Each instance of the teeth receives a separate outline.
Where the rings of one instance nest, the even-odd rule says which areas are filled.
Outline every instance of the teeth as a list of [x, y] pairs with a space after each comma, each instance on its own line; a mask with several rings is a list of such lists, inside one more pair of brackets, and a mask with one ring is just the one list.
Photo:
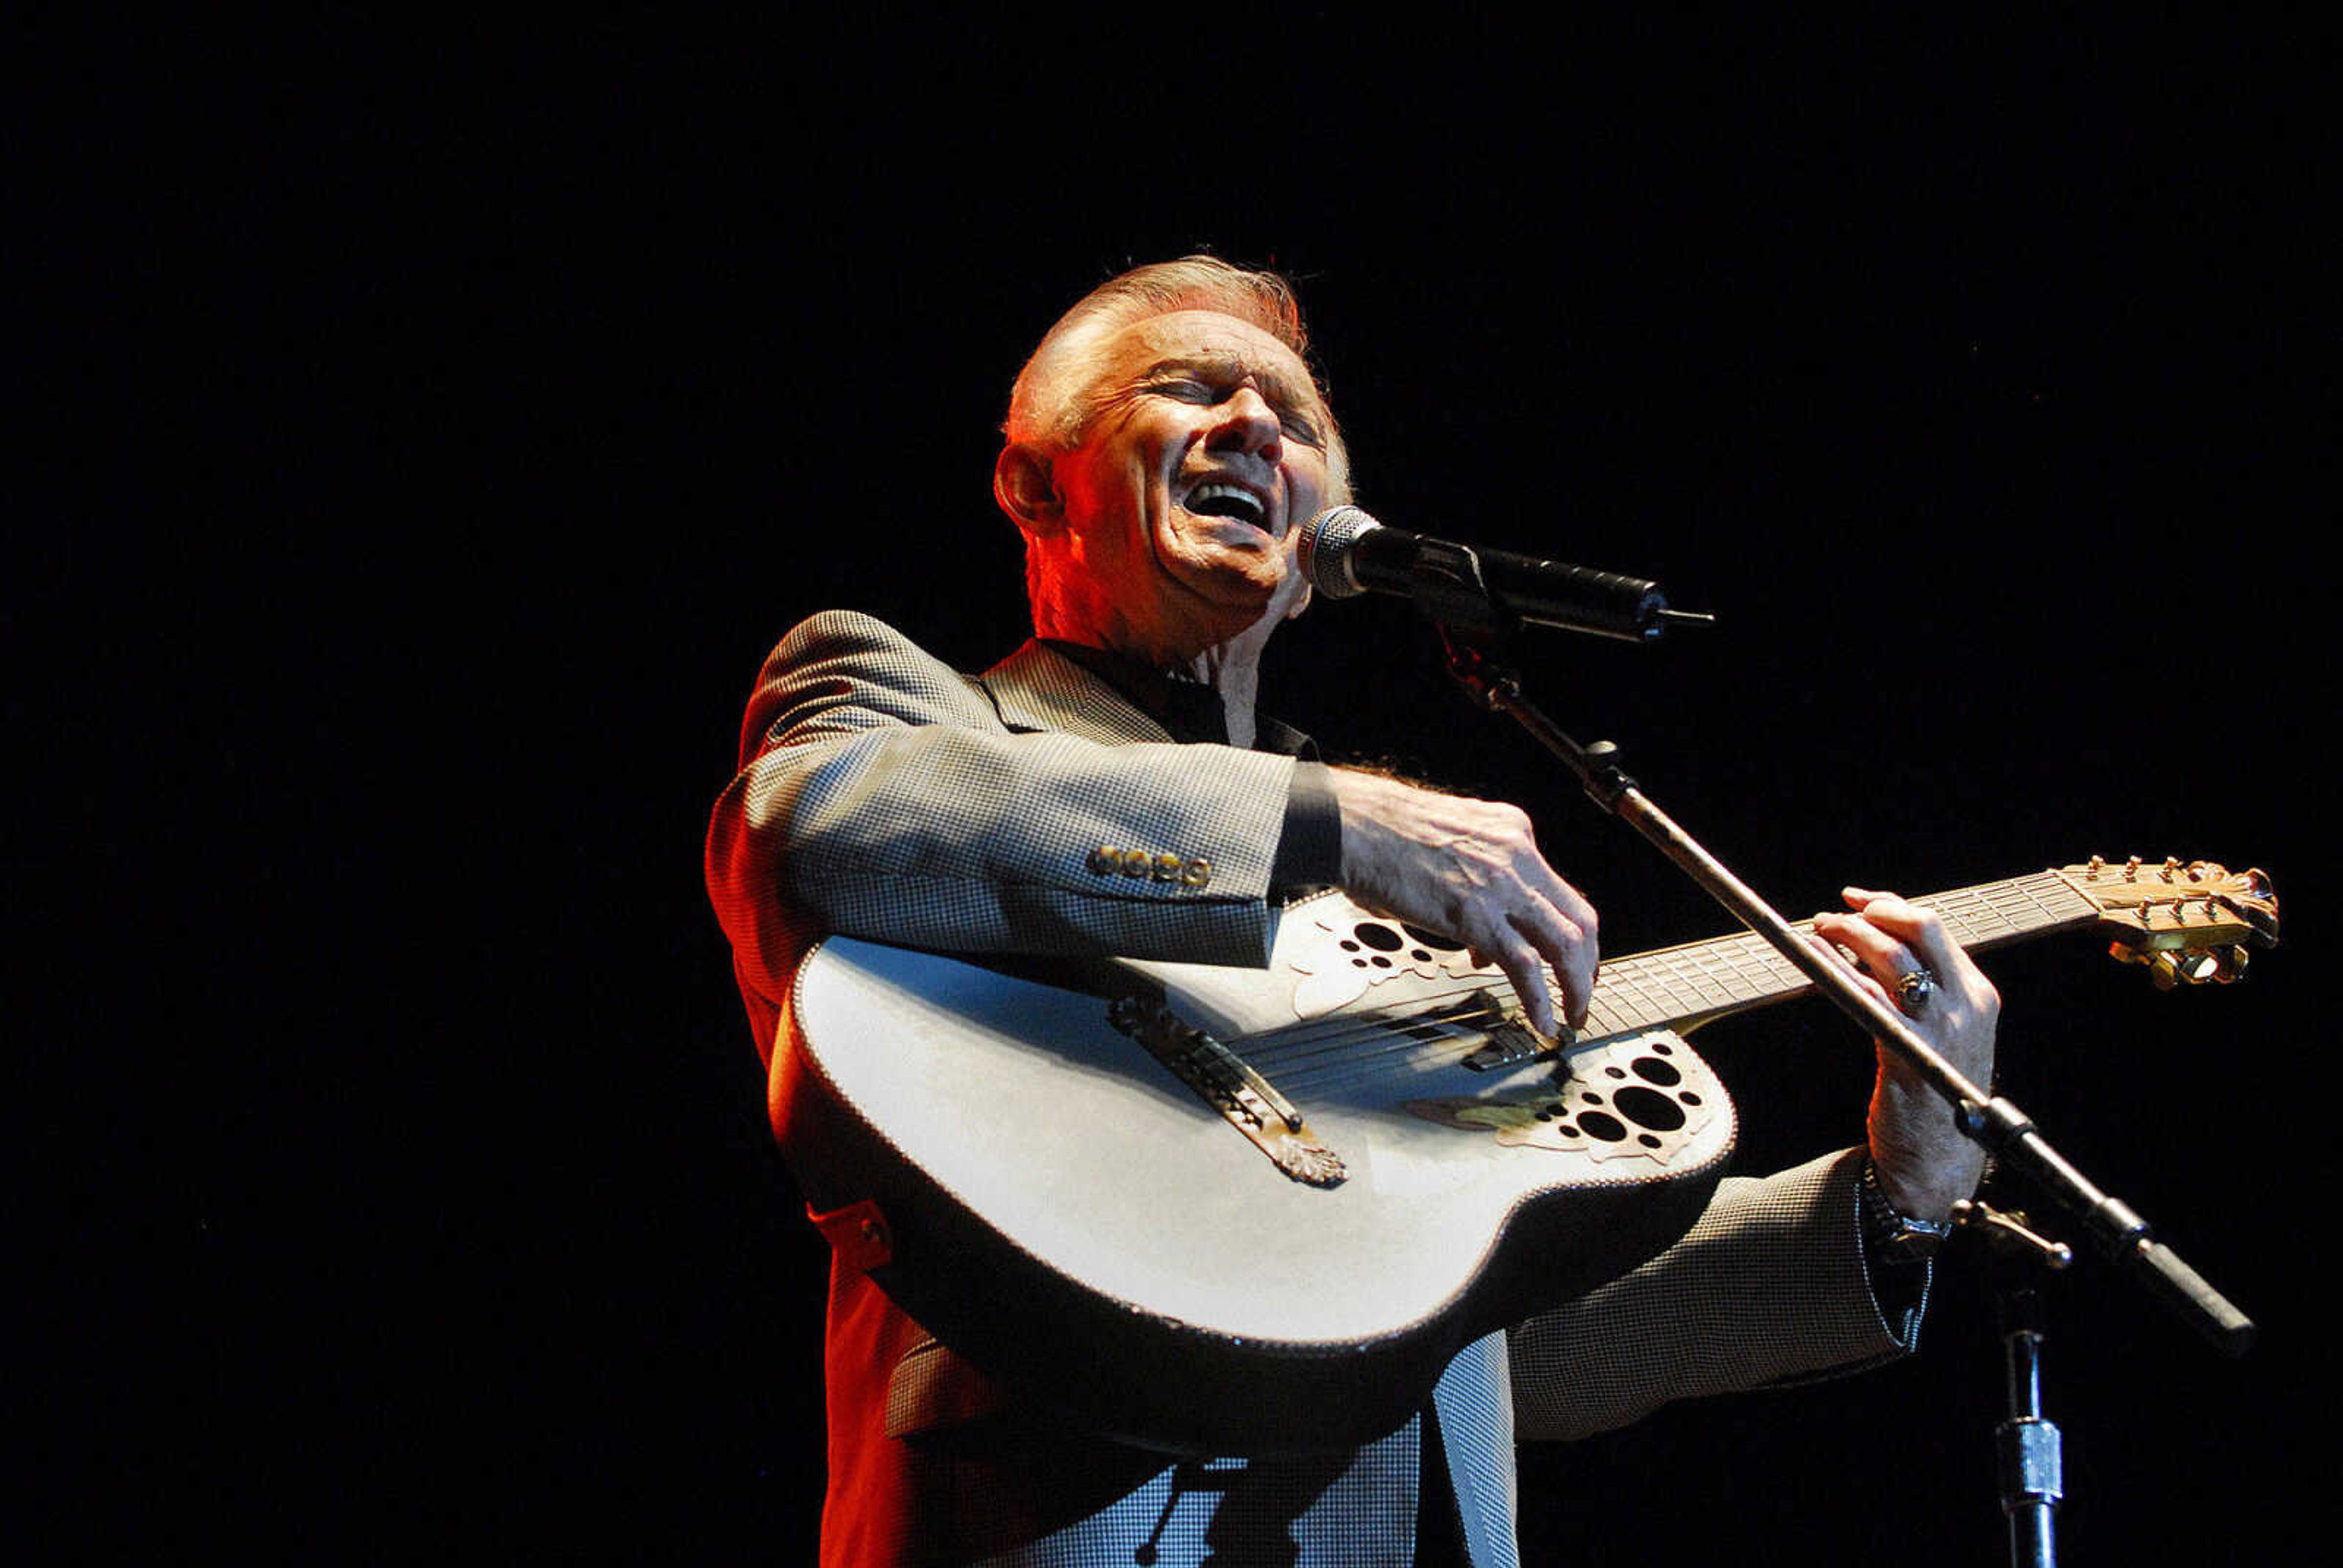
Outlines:
[[1187, 504], [1190, 510], [1202, 510], [1207, 503], [1217, 501], [1234, 502], [1244, 519], [1259, 527], [1265, 519], [1266, 510], [1260, 499], [1248, 490], [1233, 485], [1209, 481], [1198, 487], [1189, 497]]

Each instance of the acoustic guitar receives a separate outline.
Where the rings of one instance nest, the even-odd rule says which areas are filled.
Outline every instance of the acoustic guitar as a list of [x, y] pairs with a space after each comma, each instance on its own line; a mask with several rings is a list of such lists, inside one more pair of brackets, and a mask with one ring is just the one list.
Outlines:
[[[1108, 960], [1075, 963], [969, 959], [833, 937], [811, 951], [798, 975], [794, 1010], [803, 1042], [782, 1078], [785, 1150], [833, 1243], [921, 1323], [990, 1374], [1023, 1387], [1092, 1429], [1168, 1452], [1269, 1453], [1357, 1446], [1399, 1426], [1464, 1343], [1614, 1279], [1681, 1237], [1708, 1201], [1735, 1139], [1725, 1087], [1681, 1034], [1725, 1014], [1800, 995], [1811, 982], [1757, 936], [1744, 933], [1604, 961], [1585, 1030], [1557, 1049], [1527, 1030], [1505, 980], [1443, 937], [1379, 916], [1331, 891], [1286, 908], [1266, 970]], [[1922, 899], [1970, 949], [2094, 924], [2164, 984], [2236, 979], [2249, 948], [2276, 940], [2277, 900], [2259, 871], [2098, 860]]]

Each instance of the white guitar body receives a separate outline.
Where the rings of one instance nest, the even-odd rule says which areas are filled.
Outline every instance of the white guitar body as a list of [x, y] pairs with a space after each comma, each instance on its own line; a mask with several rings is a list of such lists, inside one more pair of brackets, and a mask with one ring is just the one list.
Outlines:
[[[1046, 984], [980, 964], [840, 938], [822, 943], [800, 970], [795, 1011], [809, 1050], [792, 1090], [790, 1151], [814, 1191], [871, 1200], [889, 1256], [871, 1274], [917, 1319], [983, 1367], [1118, 1436], [1174, 1450], [1264, 1452], [1352, 1446], [1389, 1432], [1420, 1406], [1443, 1367], [1471, 1339], [1578, 1294], [1666, 1246], [1696, 1217], [1724, 1167], [1735, 1129], [1724, 1084], [1672, 1033], [1639, 1029], [1548, 1061], [1476, 1072], [1463, 1060], [1490, 1040], [1489, 1023], [1423, 1021], [1503, 986], [1497, 973], [1327, 893], [1286, 910], [1268, 970], [1104, 960]], [[1109, 1014], [1119, 994], [1155, 1002], [1236, 1050], [1300, 1113], [1310, 1142], [1341, 1162], [1338, 1176], [1310, 1154], [1290, 1173], [1262, 1147], [1288, 1131], [1273, 1111], [1261, 1142]]]

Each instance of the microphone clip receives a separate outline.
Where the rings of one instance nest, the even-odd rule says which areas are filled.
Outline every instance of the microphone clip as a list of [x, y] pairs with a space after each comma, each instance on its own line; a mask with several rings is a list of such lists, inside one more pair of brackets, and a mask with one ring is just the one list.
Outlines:
[[1412, 597], [1420, 612], [1443, 628], [1476, 639], [1510, 640], [1523, 629], [1523, 618], [1506, 608], [1487, 585], [1479, 556], [1472, 547], [1427, 536], [1420, 539], [1407, 569]]

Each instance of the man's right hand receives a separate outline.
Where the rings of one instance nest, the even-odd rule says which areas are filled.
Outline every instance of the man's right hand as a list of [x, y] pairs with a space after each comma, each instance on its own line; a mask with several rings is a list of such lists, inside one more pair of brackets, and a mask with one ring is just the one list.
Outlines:
[[1584, 1025], [1598, 968], [1597, 923], [1594, 909], [1539, 854], [1527, 814], [1513, 806], [1442, 794], [1375, 774], [1335, 767], [1328, 771], [1342, 819], [1342, 886], [1355, 899], [1406, 921], [1437, 930], [1468, 945], [1478, 962], [1495, 964], [1512, 982], [1532, 1028], [1550, 1037], [1556, 1032], [1556, 1009], [1543, 966], [1549, 963], [1561, 984], [1563, 1010], [1574, 1028]]

